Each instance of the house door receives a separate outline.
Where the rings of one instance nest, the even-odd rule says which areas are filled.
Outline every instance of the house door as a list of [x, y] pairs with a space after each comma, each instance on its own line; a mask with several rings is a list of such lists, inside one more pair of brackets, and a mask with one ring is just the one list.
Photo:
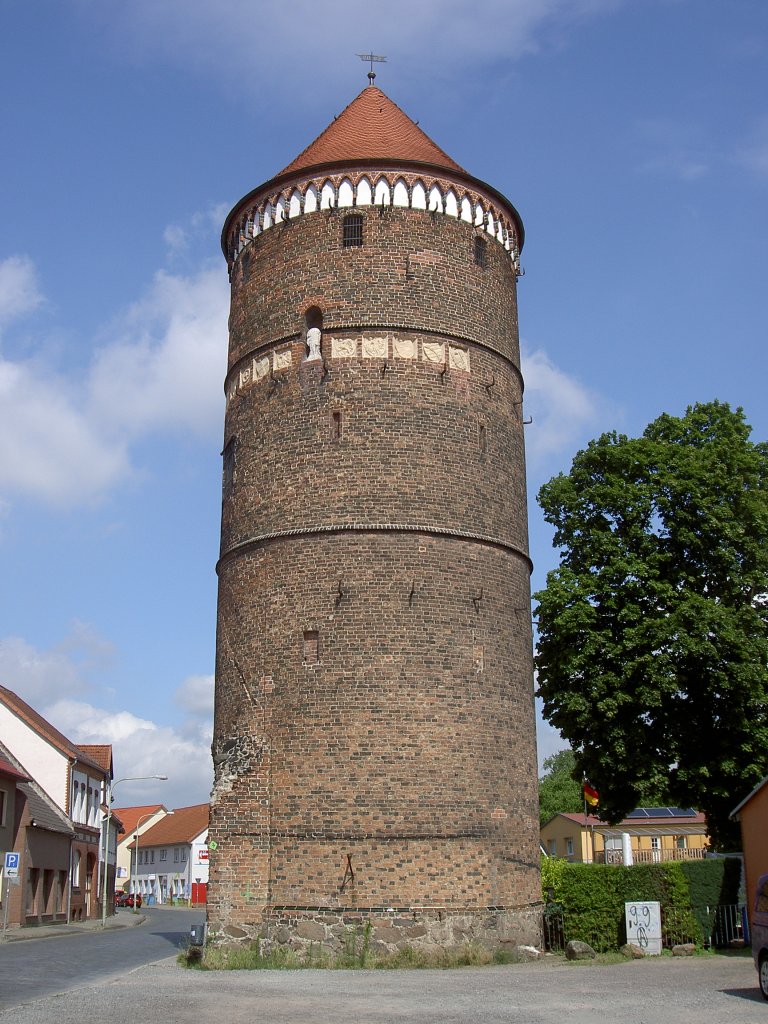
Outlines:
[[96, 858], [91, 852], [87, 855], [85, 879], [85, 913], [86, 919], [91, 917], [93, 882], [96, 865]]

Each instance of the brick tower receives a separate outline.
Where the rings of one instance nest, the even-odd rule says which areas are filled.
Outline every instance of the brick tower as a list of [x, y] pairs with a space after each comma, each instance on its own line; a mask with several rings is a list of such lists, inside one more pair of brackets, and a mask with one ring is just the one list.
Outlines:
[[340, 946], [348, 926], [370, 920], [375, 945], [536, 942], [539, 934], [538, 824], [522, 403], [516, 289], [523, 230], [517, 211], [499, 192], [465, 172], [386, 96], [372, 82], [285, 170], [241, 199], [226, 220], [222, 239], [232, 282], [223, 479], [209, 903], [209, 930], [221, 938], [265, 937], [273, 944]]

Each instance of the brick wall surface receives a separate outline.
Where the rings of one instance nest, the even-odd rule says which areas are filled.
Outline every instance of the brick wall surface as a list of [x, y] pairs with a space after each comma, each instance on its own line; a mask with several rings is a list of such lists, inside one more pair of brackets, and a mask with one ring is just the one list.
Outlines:
[[[539, 893], [536, 771], [523, 437], [514, 273], [508, 254], [491, 239], [485, 269], [473, 262], [473, 227], [414, 209], [364, 210], [364, 246], [342, 249], [340, 212], [311, 213], [259, 235], [237, 261], [233, 278], [218, 624], [209, 921], [214, 934], [242, 937], [271, 932], [291, 945], [312, 938], [332, 944], [348, 913], [384, 914], [382, 926], [390, 940], [460, 941], [480, 936], [491, 944], [511, 935], [532, 941]], [[322, 360], [306, 360], [305, 315], [312, 306], [322, 313]], [[253, 381], [241, 369], [267, 355], [271, 372]], [[424, 343], [445, 345], [443, 364], [418, 357]], [[382, 358], [365, 358], [364, 338], [387, 339]], [[354, 341], [353, 356], [335, 357], [331, 340]], [[465, 369], [448, 363], [450, 345], [467, 353]], [[397, 358], [397, 339], [413, 341], [414, 358]], [[289, 347], [291, 360], [275, 371], [274, 354]]]

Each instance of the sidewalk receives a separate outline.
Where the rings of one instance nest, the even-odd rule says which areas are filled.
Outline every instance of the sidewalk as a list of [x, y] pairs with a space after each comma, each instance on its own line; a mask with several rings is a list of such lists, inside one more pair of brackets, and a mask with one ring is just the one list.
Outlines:
[[[4, 941], [17, 941], [66, 936], [91, 931], [102, 930], [101, 919], [76, 922], [70, 924], [56, 923], [48, 925], [8, 928], [4, 935], [0, 931], [0, 945]], [[114, 914], [107, 917], [104, 929], [112, 929], [133, 927], [144, 922], [147, 918], [141, 913], [134, 913], [129, 909], [123, 909]]]

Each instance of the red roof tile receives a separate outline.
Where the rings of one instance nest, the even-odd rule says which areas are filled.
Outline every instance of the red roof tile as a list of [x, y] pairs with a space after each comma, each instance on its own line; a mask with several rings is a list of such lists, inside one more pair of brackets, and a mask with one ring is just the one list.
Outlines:
[[113, 814], [118, 814], [124, 825], [126, 834], [131, 835], [134, 833], [142, 818], [151, 819], [152, 815], [162, 811], [167, 813], [167, 809], [162, 804], [120, 808], [113, 808]]
[[[673, 826], [677, 824], [706, 826], [706, 816], [701, 812], [696, 811], [694, 815], [684, 815], [653, 817], [638, 817], [626, 818], [611, 827], [618, 828], [622, 826], [633, 827], [651, 827], [664, 825]], [[560, 812], [559, 816], [566, 818], [581, 826], [607, 826], [607, 822], [592, 814], [585, 816], [583, 812]]]
[[[142, 835], [140, 839], [141, 849], [150, 846], [167, 845], [190, 842], [208, 828], [209, 820], [209, 804], [205, 803], [188, 807], [175, 809]], [[134, 848], [136, 842], [129, 844], [128, 849]]]
[[350, 160], [398, 160], [431, 164], [455, 171], [466, 172], [441, 149], [393, 102], [377, 87], [369, 84], [303, 152], [283, 170], [281, 174], [301, 170], [315, 165]]
[[7, 760], [0, 755], [0, 775], [11, 778], [18, 782], [22, 782], [29, 781], [29, 777], [21, 772], [16, 768]]
[[80, 750], [102, 767], [107, 772], [112, 773], [112, 748], [111, 744], [100, 744], [96, 745], [88, 744], [78, 744]]

